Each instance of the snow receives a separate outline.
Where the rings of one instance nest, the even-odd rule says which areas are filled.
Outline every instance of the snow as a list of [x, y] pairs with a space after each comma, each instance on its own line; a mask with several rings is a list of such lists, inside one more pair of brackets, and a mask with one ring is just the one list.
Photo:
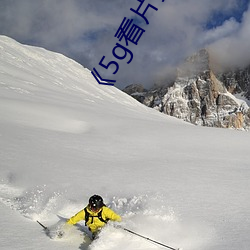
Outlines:
[[235, 98], [237, 98], [238, 101], [239, 99], [242, 104], [243, 102], [243, 106], [245, 102], [249, 107], [250, 105], [250, 100], [249, 100], [245, 97], [244, 96], [242, 93], [240, 94], [234, 94]]
[[57, 216], [68, 218], [83, 208], [87, 204], [89, 196], [96, 193], [102, 195], [107, 205], [123, 217], [122, 226], [164, 244], [185, 250], [210, 250], [214, 249], [227, 250], [248, 250], [250, 246], [250, 200], [249, 133], [243, 131], [198, 127], [167, 116], [144, 106], [116, 88], [97, 84], [89, 70], [62, 55], [39, 48], [22, 45], [7, 37], [0, 35], [0, 198], [1, 224], [0, 249], [47, 249], [132, 250], [141, 249], [146, 250], [163, 249], [163, 247], [114, 227], [112, 223], [102, 230], [100, 237], [92, 244], [85, 234], [84, 222], [65, 230], [65, 236], [61, 239], [50, 239], [36, 222], [38, 220], [53, 229], [58, 225], [63, 225], [64, 221]]

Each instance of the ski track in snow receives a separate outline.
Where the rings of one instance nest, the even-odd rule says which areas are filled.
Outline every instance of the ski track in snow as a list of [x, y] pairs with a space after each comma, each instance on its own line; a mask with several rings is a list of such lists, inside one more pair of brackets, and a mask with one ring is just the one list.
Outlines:
[[[37, 187], [30, 190], [22, 190], [13, 186], [9, 183], [0, 183], [0, 201], [9, 208], [18, 212], [22, 216], [35, 222], [38, 220], [44, 222], [46, 226], [50, 229], [50, 236], [53, 240], [65, 242], [66, 244], [73, 245], [79, 244], [79, 249], [86, 250], [96, 250], [101, 249], [103, 250], [124, 248], [124, 240], [128, 243], [125, 249], [145, 249], [143, 250], [163, 249], [159, 245], [124, 231], [125, 230], [115, 228], [112, 223], [104, 228], [100, 234], [98, 239], [91, 243], [89, 239], [87, 230], [82, 221], [75, 226], [67, 229], [63, 239], [56, 238], [57, 232], [65, 225], [65, 220], [59, 220], [57, 214], [61, 214], [67, 219], [77, 211], [83, 208], [81, 203], [73, 202], [65, 199], [63, 193], [51, 193], [45, 185], [41, 187]], [[107, 205], [120, 214], [123, 218], [122, 226], [149, 238], [151, 237], [155, 240], [167, 245], [176, 247], [181, 244], [185, 245], [187, 249], [204, 244], [204, 240], [199, 239], [199, 229], [200, 225], [196, 225], [196, 229], [186, 225], [179, 218], [171, 208], [165, 206], [164, 197], [161, 195], [143, 195], [127, 198], [106, 197], [108, 201]], [[163, 238], [167, 242], [161, 242]]]

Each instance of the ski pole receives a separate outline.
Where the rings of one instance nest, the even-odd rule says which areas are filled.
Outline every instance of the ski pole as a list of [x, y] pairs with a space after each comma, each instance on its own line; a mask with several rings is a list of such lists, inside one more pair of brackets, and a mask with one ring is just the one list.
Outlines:
[[49, 229], [48, 228], [42, 224], [42, 223], [37, 220], [37, 223], [43, 227], [45, 231]]
[[130, 230], [125, 228], [121, 228], [124, 230], [130, 233], [145, 239], [152, 242], [167, 248], [173, 250], [181, 250], [178, 248], [174, 248], [166, 245], [162, 243], [156, 241], [144, 236]]

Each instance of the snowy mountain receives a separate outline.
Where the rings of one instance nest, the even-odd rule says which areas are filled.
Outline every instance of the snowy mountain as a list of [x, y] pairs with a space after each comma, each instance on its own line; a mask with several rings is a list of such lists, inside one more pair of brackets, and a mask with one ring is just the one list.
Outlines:
[[240, 98], [245, 97], [248, 103], [250, 103], [250, 66], [243, 68], [233, 69], [224, 71], [223, 73], [219, 72], [216, 74], [219, 80], [223, 82], [230, 93], [237, 94], [241, 96], [242, 97]]
[[147, 106], [152, 107], [164, 113], [181, 119], [194, 124], [213, 127], [244, 129], [248, 130], [250, 126], [250, 109], [247, 103], [250, 103], [248, 99], [250, 87], [249, 69], [222, 72], [215, 72], [211, 61], [209, 52], [203, 49], [186, 60], [177, 70], [177, 77], [171, 86], [154, 87], [148, 91], [146, 90], [140, 91], [138, 88], [133, 91], [134, 86], [129, 86], [123, 90]]
[[85, 235], [86, 229], [83, 222], [67, 230], [62, 239], [49, 239], [35, 220], [39, 220], [52, 229], [59, 223], [65, 222], [57, 216], [68, 218], [86, 206], [89, 196], [96, 193], [102, 195], [106, 204], [123, 217], [123, 226], [145, 236], [175, 248], [180, 247], [186, 250], [233, 250], [237, 249], [248, 250], [250, 245], [249, 232], [250, 204], [249, 197], [250, 193], [249, 148], [250, 134], [241, 131], [216, 129], [195, 126], [165, 115], [138, 102], [115, 87], [98, 85], [89, 71], [65, 56], [39, 48], [22, 45], [8, 37], [0, 36], [0, 203], [1, 221], [0, 248], [6, 250], [21, 249], [31, 249], [134, 250], [140, 249], [149, 250], [164, 248], [146, 240], [114, 227], [110, 224], [102, 231], [99, 238], [92, 243]]

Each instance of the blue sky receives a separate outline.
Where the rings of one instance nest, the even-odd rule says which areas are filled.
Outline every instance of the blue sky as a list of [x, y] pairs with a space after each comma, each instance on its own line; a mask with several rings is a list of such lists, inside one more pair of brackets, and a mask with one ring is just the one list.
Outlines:
[[[164, 4], [161, 0], [145, 0], [143, 8], [149, 3], [157, 7], [158, 11], [149, 9], [146, 15], [150, 23], [146, 25], [143, 20], [129, 9], [132, 8], [137, 9], [140, 3], [136, 0], [46, 0], [42, 1], [24, 0], [0, 0], [0, 34], [9, 36], [20, 42], [38, 46], [62, 53], [76, 60], [90, 69], [96, 68], [104, 76], [118, 80], [115, 86], [122, 88], [131, 83], [143, 83], [146, 87], [157, 81], [167, 78], [174, 68], [185, 58], [202, 48], [210, 48], [217, 61], [227, 65], [234, 63], [244, 65], [250, 62], [249, 57], [250, 45], [250, 19], [249, 0], [165, 0]], [[105, 55], [105, 63], [115, 59], [111, 52], [118, 41], [114, 36], [124, 17], [131, 18], [136, 18], [137, 22], [145, 31], [138, 45], [129, 45], [134, 57], [132, 62], [128, 65], [124, 60], [119, 62], [120, 67], [117, 74], [113, 76], [114, 67], [107, 70], [99, 66], [100, 59]]]
[[239, 0], [238, 2], [238, 6], [235, 8], [234, 8], [228, 13], [223, 12], [223, 8], [222, 10], [217, 10], [212, 13], [211, 17], [208, 21], [206, 25], [206, 28], [209, 29], [215, 28], [218, 26], [222, 26], [225, 21], [233, 17], [237, 22], [241, 23], [244, 12], [246, 12], [248, 8], [249, 0]]

